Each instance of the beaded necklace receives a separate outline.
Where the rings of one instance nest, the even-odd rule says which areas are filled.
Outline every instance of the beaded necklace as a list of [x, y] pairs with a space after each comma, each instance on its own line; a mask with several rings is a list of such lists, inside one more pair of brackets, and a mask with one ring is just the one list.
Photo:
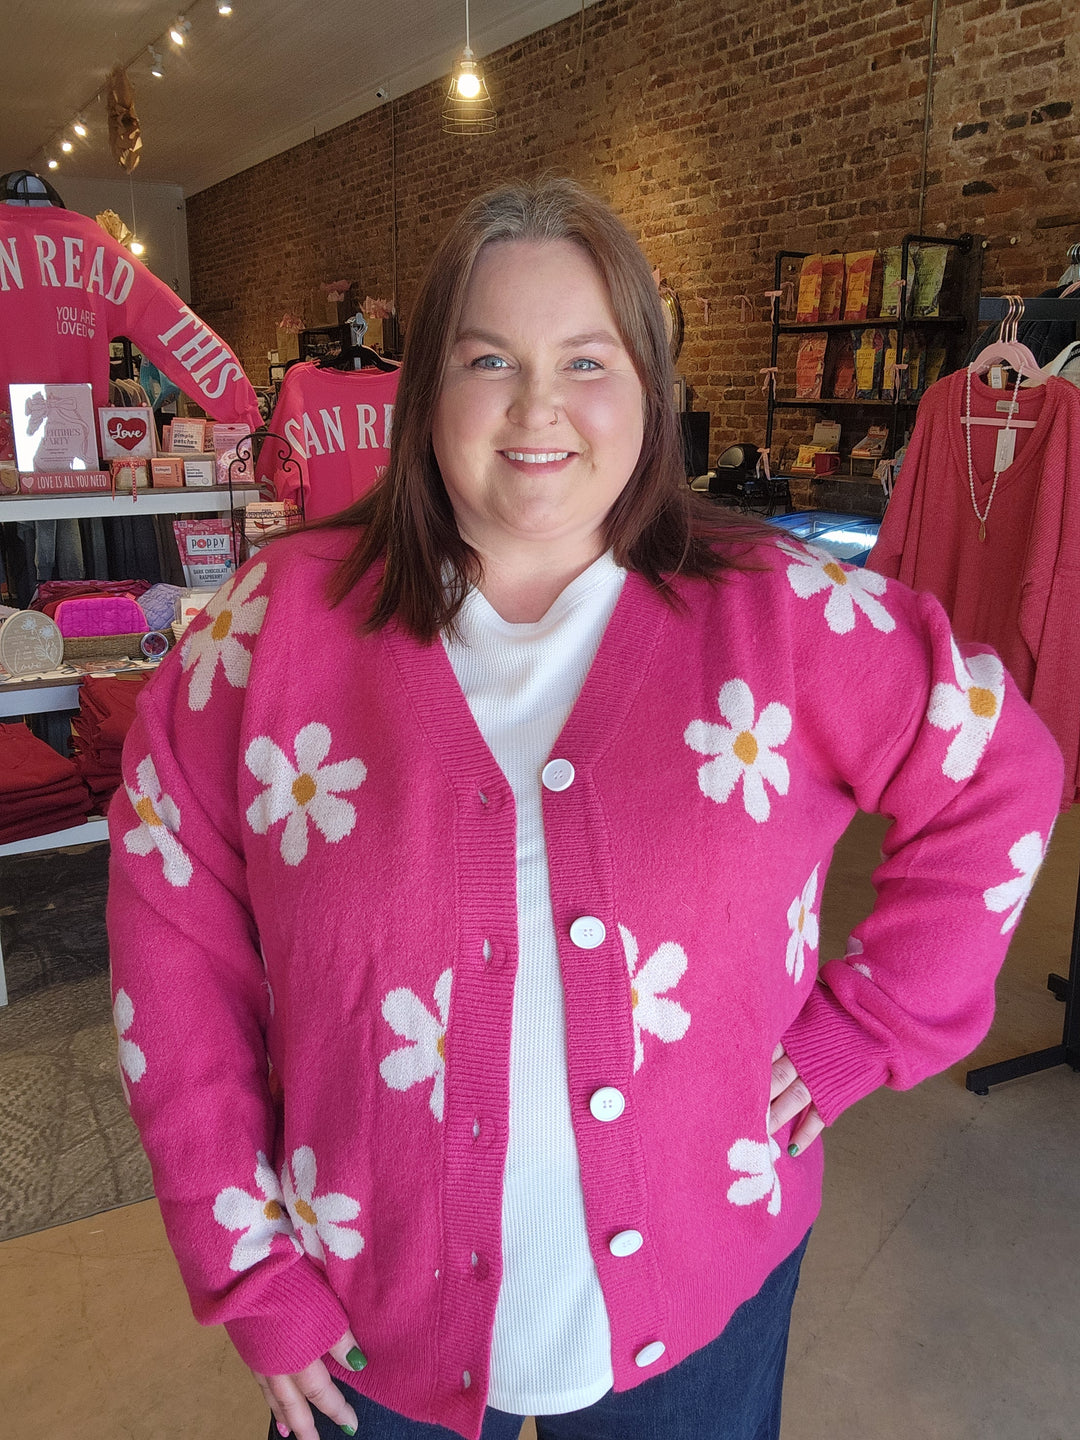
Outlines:
[[[979, 538], [982, 543], [986, 541], [986, 522], [992, 506], [1001, 473], [1006, 466], [997, 464], [997, 458], [1005, 454], [999, 445], [992, 482], [984, 511], [980, 511], [976, 497], [971, 435], [972, 397], [971, 393], [973, 366], [968, 366], [966, 374], [966, 394], [965, 435], [969, 492], [973, 509], [979, 522]], [[1018, 371], [1011, 402], [1003, 433], [1007, 435], [1011, 431], [1013, 417], [1018, 406], [1017, 399], [1021, 376]]]

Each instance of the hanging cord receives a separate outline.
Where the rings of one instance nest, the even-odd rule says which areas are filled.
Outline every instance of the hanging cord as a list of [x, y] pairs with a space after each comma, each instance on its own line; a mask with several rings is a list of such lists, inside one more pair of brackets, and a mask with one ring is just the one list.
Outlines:
[[391, 294], [394, 310], [395, 324], [399, 326], [398, 267], [398, 212], [396, 158], [396, 97], [390, 101], [391, 129], [391, 190], [392, 224], [391, 236], [392, 252], [392, 285]]
[[929, 141], [932, 122], [933, 94], [938, 28], [939, 0], [932, 0], [931, 19], [925, 100], [919, 197], [918, 222], [916, 228], [917, 234], [922, 234], [923, 230], [927, 185]]

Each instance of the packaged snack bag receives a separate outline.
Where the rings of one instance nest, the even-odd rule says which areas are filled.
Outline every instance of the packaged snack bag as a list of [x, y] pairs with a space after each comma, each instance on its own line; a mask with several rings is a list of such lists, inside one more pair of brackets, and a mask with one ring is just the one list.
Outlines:
[[822, 281], [822, 269], [823, 255], [815, 254], [804, 258], [801, 270], [797, 306], [797, 323], [813, 323], [819, 321]]
[[869, 328], [853, 333], [855, 350], [856, 399], [881, 399], [881, 389], [884, 366], [885, 334], [881, 329]]
[[832, 398], [849, 400], [855, 398], [854, 336], [847, 332], [837, 332], [830, 336], [826, 360], [826, 377], [824, 391], [826, 395]]
[[[902, 252], [902, 246], [891, 246], [882, 251], [883, 266], [882, 295], [880, 306], [880, 317], [897, 317], [900, 313], [900, 303]], [[918, 247], [911, 247], [909, 258], [914, 255]], [[909, 285], [912, 278], [909, 274]]]
[[874, 249], [845, 254], [845, 295], [843, 320], [863, 320], [877, 316], [881, 309], [882, 283], [882, 267], [880, 253]]
[[941, 340], [935, 340], [929, 345], [923, 366], [921, 382], [922, 393], [940, 378], [947, 359], [947, 347], [945, 342]]
[[821, 396], [827, 341], [827, 336], [823, 335], [808, 336], [800, 345], [796, 362], [796, 399], [817, 399]]
[[822, 322], [835, 322], [840, 320], [843, 313], [843, 301], [845, 270], [845, 260], [843, 254], [838, 252], [823, 255], [818, 320]]
[[228, 518], [215, 517], [201, 520], [177, 520], [172, 523], [179, 550], [186, 583], [189, 587], [215, 590], [235, 571], [236, 563], [232, 524]]
[[936, 317], [940, 314], [939, 303], [950, 247], [942, 245], [922, 245], [918, 249], [915, 259], [913, 314], [919, 317]]

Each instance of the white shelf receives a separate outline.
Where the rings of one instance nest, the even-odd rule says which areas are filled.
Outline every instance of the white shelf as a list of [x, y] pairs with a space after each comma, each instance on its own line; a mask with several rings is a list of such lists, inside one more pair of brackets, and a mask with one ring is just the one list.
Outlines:
[[[226, 511], [231, 507], [229, 487], [180, 487], [175, 489], [149, 489], [137, 491], [137, 500], [127, 494], [93, 493], [48, 496], [14, 495], [0, 497], [0, 523], [94, 517], [133, 518], [150, 515]], [[232, 505], [241, 506], [260, 500], [261, 496], [258, 486], [238, 485], [232, 489]]]

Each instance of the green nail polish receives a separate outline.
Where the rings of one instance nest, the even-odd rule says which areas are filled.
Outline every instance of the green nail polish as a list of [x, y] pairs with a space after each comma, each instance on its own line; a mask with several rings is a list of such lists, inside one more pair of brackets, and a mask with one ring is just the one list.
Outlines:
[[356, 1435], [356, 1428], [345, 1425], [340, 1426], [343, 1432], [343, 1433], [351, 1437]]
[[347, 1353], [346, 1359], [348, 1367], [354, 1371], [358, 1371], [364, 1369], [368, 1363], [367, 1358], [359, 1348], [355, 1346]]
[[791, 1143], [787, 1148], [787, 1152], [791, 1158], [795, 1158], [800, 1152], [800, 1148], [797, 1144]]

